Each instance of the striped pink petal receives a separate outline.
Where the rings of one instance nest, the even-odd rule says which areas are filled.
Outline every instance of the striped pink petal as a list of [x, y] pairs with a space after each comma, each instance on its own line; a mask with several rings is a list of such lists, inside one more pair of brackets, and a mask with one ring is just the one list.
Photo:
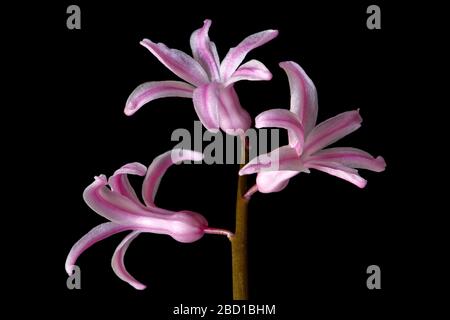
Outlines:
[[304, 153], [309, 155], [335, 142], [358, 129], [361, 125], [362, 120], [358, 110], [342, 113], [321, 123], [314, 128], [307, 137], [305, 143]]
[[157, 82], [149, 82], [142, 84], [135, 89], [130, 95], [127, 100], [124, 112], [126, 115], [131, 116], [137, 111], [145, 104], [151, 101], [159, 98], [170, 97], [177, 97], [192, 98], [194, 87], [184, 82], [176, 81], [159, 81]]
[[220, 63], [216, 48], [214, 44], [210, 41], [208, 33], [211, 25], [211, 20], [205, 20], [203, 27], [193, 32], [190, 39], [190, 43], [193, 54], [194, 59], [198, 61], [202, 67], [206, 70], [211, 80], [214, 81], [220, 80]]
[[119, 244], [114, 253], [112, 260], [112, 267], [117, 276], [122, 280], [126, 282], [138, 290], [142, 290], [146, 288], [146, 286], [138, 281], [132, 276], [128, 272], [124, 264], [124, 257], [127, 250], [130, 244], [140, 233], [139, 231], [133, 231], [125, 237], [121, 243]]
[[258, 128], [272, 127], [281, 128], [288, 130], [289, 138], [289, 142], [290, 146], [296, 150], [299, 156], [302, 152], [304, 141], [304, 136], [303, 127], [297, 118], [293, 113], [288, 110], [282, 109], [273, 109], [260, 113], [255, 119], [255, 127]]
[[219, 121], [221, 129], [228, 134], [233, 135], [241, 135], [245, 133], [245, 131], [249, 129], [251, 125], [251, 118], [247, 111], [241, 106], [238, 96], [232, 84], [227, 87], [223, 87], [219, 89]]
[[201, 161], [203, 158], [203, 154], [199, 152], [189, 150], [179, 149], [174, 149], [163, 154], [154, 159], [147, 171], [147, 174], [144, 180], [142, 188], [142, 196], [146, 205], [150, 207], [154, 207], [155, 205], [154, 201], [161, 179], [168, 168], [174, 164], [177, 164], [181, 162], [186, 160], [197, 161]]
[[133, 162], [135, 163], [130, 163], [123, 166], [119, 169], [108, 179], [108, 183], [113, 191], [118, 193], [124, 196], [138, 204], [141, 205], [140, 201], [131, 185], [127, 176], [129, 174], [143, 176], [146, 174], [147, 168], [143, 165], [137, 162]]
[[246, 38], [239, 44], [235, 47], [230, 49], [222, 62], [220, 70], [222, 76], [222, 80], [227, 80], [236, 70], [245, 58], [248, 53], [252, 50], [268, 42], [274, 38], [278, 35], [278, 30], [267, 30], [249, 36]]
[[357, 169], [365, 169], [370, 170], [376, 172], [381, 172], [385, 170], [386, 164], [383, 157], [379, 156], [375, 158], [368, 153], [362, 150], [354, 148], [346, 147], [338, 147], [336, 148], [331, 148], [322, 150], [309, 157], [308, 160], [311, 161], [332, 162], [339, 163], [345, 166]]
[[368, 182], [359, 175], [357, 170], [350, 168], [340, 164], [327, 161], [308, 161], [305, 165], [309, 168], [315, 169], [329, 174], [335, 176], [352, 183], [360, 188], [364, 188]]
[[246, 175], [264, 171], [295, 171], [299, 172], [304, 170], [304, 166], [297, 153], [294, 149], [289, 146], [283, 146], [267, 154], [261, 155], [254, 158], [248, 163], [239, 171], [239, 175]]
[[219, 115], [218, 84], [215, 83], [205, 84], [206, 85], [201, 86], [194, 90], [193, 101], [194, 107], [198, 116], [200, 120], [207, 130], [213, 132], [217, 132], [220, 126], [219, 119]]
[[144, 39], [139, 43], [145, 47], [163, 64], [170, 70], [182, 79], [196, 86], [199, 86], [208, 82], [209, 80], [207, 74], [200, 64], [187, 54], [179, 50], [169, 48], [165, 45], [161, 43], [155, 43], [148, 39]]
[[111, 222], [107, 222], [97, 226], [91, 230], [79, 240], [74, 244], [69, 253], [65, 263], [65, 269], [69, 276], [72, 272], [77, 259], [82, 253], [94, 244], [110, 236], [123, 231], [129, 230], [132, 228], [125, 225], [121, 225]]
[[312, 81], [301, 67], [297, 63], [290, 61], [279, 63], [281, 68], [283, 68], [287, 74], [290, 87], [291, 98], [290, 109], [298, 118], [303, 125], [306, 135], [313, 129], [316, 123], [318, 110], [318, 102], [316, 89]]
[[[150, 217], [146, 218], [152, 213], [148, 209], [124, 196], [117, 192], [111, 191], [107, 186], [106, 176], [96, 177], [93, 183], [86, 188], [83, 194], [83, 197], [87, 205], [98, 214], [112, 221], [117, 223], [138, 226], [144, 226], [153, 227], [152, 220]], [[164, 225], [164, 221], [155, 221], [157, 226], [159, 222]]]
[[243, 80], [257, 81], [266, 80], [272, 80], [272, 75], [271, 73], [264, 64], [257, 60], [251, 60], [246, 63], [240, 66], [225, 83], [224, 86], [228, 86], [233, 83]]

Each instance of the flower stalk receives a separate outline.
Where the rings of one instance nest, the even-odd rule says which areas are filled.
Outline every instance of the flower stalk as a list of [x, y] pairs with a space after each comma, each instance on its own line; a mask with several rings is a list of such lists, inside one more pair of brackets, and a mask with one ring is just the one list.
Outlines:
[[[238, 179], [235, 224], [235, 234], [230, 238], [232, 251], [232, 272], [233, 294], [233, 300], [248, 300], [248, 258], [247, 254], [248, 244], [248, 203], [249, 199], [244, 197], [245, 193], [247, 190], [247, 180], [245, 175], [241, 175]], [[248, 148], [245, 147], [244, 138], [242, 141], [243, 150], [242, 155], [241, 167], [243, 167], [247, 160], [248, 156]]]

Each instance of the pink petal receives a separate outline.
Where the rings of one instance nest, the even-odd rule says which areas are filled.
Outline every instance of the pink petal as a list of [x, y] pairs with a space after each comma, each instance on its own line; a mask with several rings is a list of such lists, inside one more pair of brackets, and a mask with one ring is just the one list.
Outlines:
[[357, 174], [357, 170], [350, 168], [344, 166], [338, 163], [326, 162], [322, 162], [316, 161], [318, 162], [307, 162], [307, 167], [310, 168], [322, 171], [331, 175], [335, 176], [352, 183], [360, 188], [364, 188], [368, 182]]
[[126, 115], [131, 116], [137, 111], [145, 104], [151, 101], [159, 98], [170, 97], [177, 97], [192, 98], [194, 87], [186, 83], [178, 81], [160, 81], [158, 82], [149, 82], [142, 84], [135, 89], [130, 95], [127, 100], [124, 112]]
[[299, 172], [304, 170], [304, 166], [299, 156], [295, 150], [289, 146], [283, 146], [267, 154], [261, 155], [254, 158], [248, 163], [239, 171], [239, 175], [246, 175], [266, 171], [264, 172], [277, 171], [295, 171]]
[[318, 102], [316, 89], [313, 82], [299, 65], [290, 61], [279, 63], [279, 66], [285, 70], [288, 77], [291, 95], [290, 110], [298, 117], [304, 128], [306, 135], [312, 130], [316, 123], [318, 110]]
[[344, 147], [339, 147], [337, 148], [333, 148], [322, 150], [309, 157], [309, 161], [333, 162], [341, 164], [348, 167], [361, 169], [365, 169], [377, 172], [381, 172], [385, 170], [386, 164], [383, 157], [379, 156], [375, 158], [368, 153], [362, 150], [354, 148]]
[[218, 86], [216, 83], [212, 83], [201, 86], [194, 90], [193, 101], [194, 107], [198, 116], [200, 120], [207, 130], [213, 132], [217, 132], [220, 126], [219, 121], [218, 90]]
[[271, 80], [272, 76], [271, 72], [267, 69], [265, 65], [260, 62], [256, 60], [251, 60], [246, 63], [240, 66], [225, 83], [224, 86], [228, 86], [231, 84], [241, 80], [259, 81], [262, 80]]
[[143, 165], [137, 162], [133, 162], [135, 163], [130, 163], [123, 166], [120, 169], [116, 170], [114, 174], [109, 178], [108, 183], [113, 191], [118, 193], [128, 198], [141, 206], [141, 203], [130, 183], [128, 179], [127, 174], [131, 174], [140, 176], [144, 176], [146, 174], [147, 168]]
[[298, 174], [299, 174], [299, 171], [265, 171], [263, 172], [259, 172], [256, 179], [256, 183], [258, 188], [258, 192], [265, 193], [277, 192], [282, 190], [289, 184], [289, 179]]
[[215, 45], [212, 43], [210, 41], [208, 33], [211, 25], [211, 20], [205, 20], [203, 27], [193, 32], [190, 39], [191, 48], [193, 53], [193, 56], [201, 65], [207, 72], [211, 79], [211, 80], [215, 81], [220, 79], [219, 66], [220, 63]]
[[130, 244], [141, 232], [137, 231], [133, 231], [125, 237], [121, 243], [119, 244], [114, 253], [112, 260], [112, 267], [117, 276], [124, 281], [128, 283], [136, 289], [138, 290], [142, 290], [146, 288], [146, 286], [138, 281], [132, 276], [128, 272], [124, 264], [124, 257], [127, 250]]
[[299, 156], [302, 152], [304, 141], [304, 136], [303, 127], [299, 121], [293, 113], [288, 110], [282, 109], [273, 109], [260, 113], [255, 119], [255, 127], [258, 128], [272, 127], [281, 128], [288, 130], [289, 138], [289, 142], [290, 146], [296, 150]]
[[147, 205], [151, 207], [155, 206], [154, 202], [155, 196], [159, 186], [162, 177], [166, 171], [171, 165], [179, 163], [186, 160], [197, 161], [201, 161], [203, 158], [203, 154], [195, 151], [180, 149], [175, 149], [170, 151], [166, 152], [155, 158], [149, 167], [148, 166], [147, 174], [144, 180], [142, 190], [142, 194], [144, 201]]
[[251, 124], [251, 118], [247, 111], [241, 106], [238, 96], [232, 84], [229, 86], [224, 88], [220, 88], [219, 93], [219, 116], [220, 128], [228, 134], [233, 135], [242, 135], [250, 128]]
[[139, 43], [145, 47], [163, 64], [170, 70], [182, 79], [196, 86], [199, 86], [208, 82], [209, 82], [208, 75], [198, 62], [188, 55], [180, 50], [172, 49], [161, 43], [156, 44], [147, 39], [145, 39]]
[[140, 204], [133, 201], [117, 192], [111, 191], [106, 185], [106, 179], [104, 176], [96, 177], [94, 182], [84, 190], [83, 197], [87, 205], [98, 214], [113, 222], [130, 226], [137, 230], [161, 234], [170, 234], [170, 227], [172, 223], [174, 212], [172, 211], [156, 208], [147, 208]]
[[246, 38], [239, 44], [235, 47], [230, 49], [226, 56], [222, 62], [220, 70], [222, 76], [222, 80], [227, 80], [236, 70], [245, 58], [246, 55], [252, 50], [268, 42], [274, 38], [278, 35], [278, 30], [267, 30], [249, 36]]
[[91, 246], [96, 243], [110, 236], [123, 231], [131, 229], [131, 228], [124, 225], [119, 225], [112, 222], [108, 222], [99, 225], [94, 228], [85, 235], [78, 241], [74, 245], [71, 249], [66, 260], [65, 264], [65, 268], [66, 272], [70, 275], [77, 260], [80, 255]]
[[321, 123], [315, 127], [307, 137], [306, 139], [304, 151], [305, 154], [312, 154], [321, 149], [333, 143], [356, 130], [361, 126], [362, 119], [358, 110], [342, 113]]

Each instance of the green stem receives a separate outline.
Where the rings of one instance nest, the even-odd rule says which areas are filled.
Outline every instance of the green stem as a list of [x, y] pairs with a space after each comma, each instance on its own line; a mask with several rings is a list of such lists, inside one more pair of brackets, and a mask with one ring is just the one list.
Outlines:
[[[237, 192], [236, 212], [235, 223], [236, 223], [234, 236], [231, 238], [232, 258], [232, 271], [233, 293], [233, 300], [248, 300], [248, 270], [247, 247], [248, 213], [248, 200], [243, 197], [243, 196], [247, 189], [247, 181], [246, 176], [239, 176]], [[247, 148], [244, 147], [242, 154], [245, 161], [247, 158]]]

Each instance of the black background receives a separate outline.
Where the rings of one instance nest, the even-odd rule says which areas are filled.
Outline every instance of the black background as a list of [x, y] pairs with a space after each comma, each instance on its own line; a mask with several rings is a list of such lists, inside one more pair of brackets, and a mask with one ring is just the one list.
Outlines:
[[[322, 2], [311, 4], [300, 2], [293, 9], [286, 0], [268, 4], [189, 2], [126, 2], [119, 4], [79, 2], [62, 2], [48, 7], [30, 51], [38, 57], [43, 95], [28, 118], [41, 147], [30, 157], [45, 165], [44, 195], [37, 204], [43, 215], [36, 219], [39, 240], [29, 243], [27, 251], [39, 270], [35, 286], [26, 290], [41, 309], [52, 311], [56, 303], [69, 313], [82, 312], [88, 306], [99, 313], [143, 312], [150, 317], [158, 312], [166, 313], [176, 303], [206, 304], [232, 301], [230, 247], [226, 238], [208, 235], [193, 244], [180, 244], [168, 236], [143, 234], [131, 245], [126, 257], [126, 265], [131, 274], [149, 287], [144, 291], [137, 291], [116, 277], [110, 266], [110, 259], [123, 234], [106, 239], [86, 251], [77, 262], [82, 271], [82, 290], [67, 290], [63, 264], [71, 246], [90, 229], [105, 220], [85, 206], [81, 194], [94, 176], [102, 173], [109, 175], [124, 163], [136, 161], [146, 164], [175, 145], [169, 138], [176, 127], [191, 130], [197, 117], [189, 99], [169, 98], [153, 101], [131, 117], [124, 116], [123, 109], [127, 97], [136, 86], [147, 81], [178, 79], [138, 43], [145, 37], [189, 53], [189, 35], [207, 18], [213, 21], [210, 36], [217, 46], [221, 57], [246, 36], [265, 29], [278, 29], [281, 33], [276, 39], [250, 53], [246, 60], [254, 58], [263, 62], [275, 76], [268, 82], [239, 82], [236, 86], [242, 104], [253, 117], [270, 108], [289, 108], [289, 89], [287, 79], [277, 62], [295, 60], [306, 70], [319, 91], [319, 122], [341, 112], [359, 108], [364, 121], [361, 128], [335, 145], [357, 147], [386, 159], [387, 169], [384, 173], [360, 172], [370, 183], [361, 190], [347, 182], [316, 171], [296, 176], [281, 193], [255, 195], [250, 204], [250, 299], [256, 303], [276, 303], [283, 320], [305, 313], [365, 316], [369, 314], [384, 314], [405, 295], [419, 293], [419, 286], [428, 281], [426, 277], [412, 276], [411, 269], [423, 261], [411, 253], [421, 251], [421, 234], [411, 225], [419, 219], [411, 211], [423, 205], [415, 185], [422, 173], [414, 169], [409, 157], [423, 137], [411, 133], [416, 124], [407, 117], [417, 114], [418, 108], [405, 100], [406, 82], [411, 72], [404, 50], [415, 32], [401, 21], [406, 12], [378, 1], [382, 11], [382, 30], [367, 30], [366, 25], [368, 2], [334, 4]], [[196, 165], [172, 167], [163, 179], [156, 203], [167, 209], [202, 212], [212, 226], [233, 229], [237, 165]], [[65, 10], [70, 3], [81, 6], [82, 30], [67, 30]], [[373, 264], [379, 265], [382, 273], [382, 290], [368, 290], [366, 268]], [[140, 179], [133, 179], [133, 184], [139, 189]]]

